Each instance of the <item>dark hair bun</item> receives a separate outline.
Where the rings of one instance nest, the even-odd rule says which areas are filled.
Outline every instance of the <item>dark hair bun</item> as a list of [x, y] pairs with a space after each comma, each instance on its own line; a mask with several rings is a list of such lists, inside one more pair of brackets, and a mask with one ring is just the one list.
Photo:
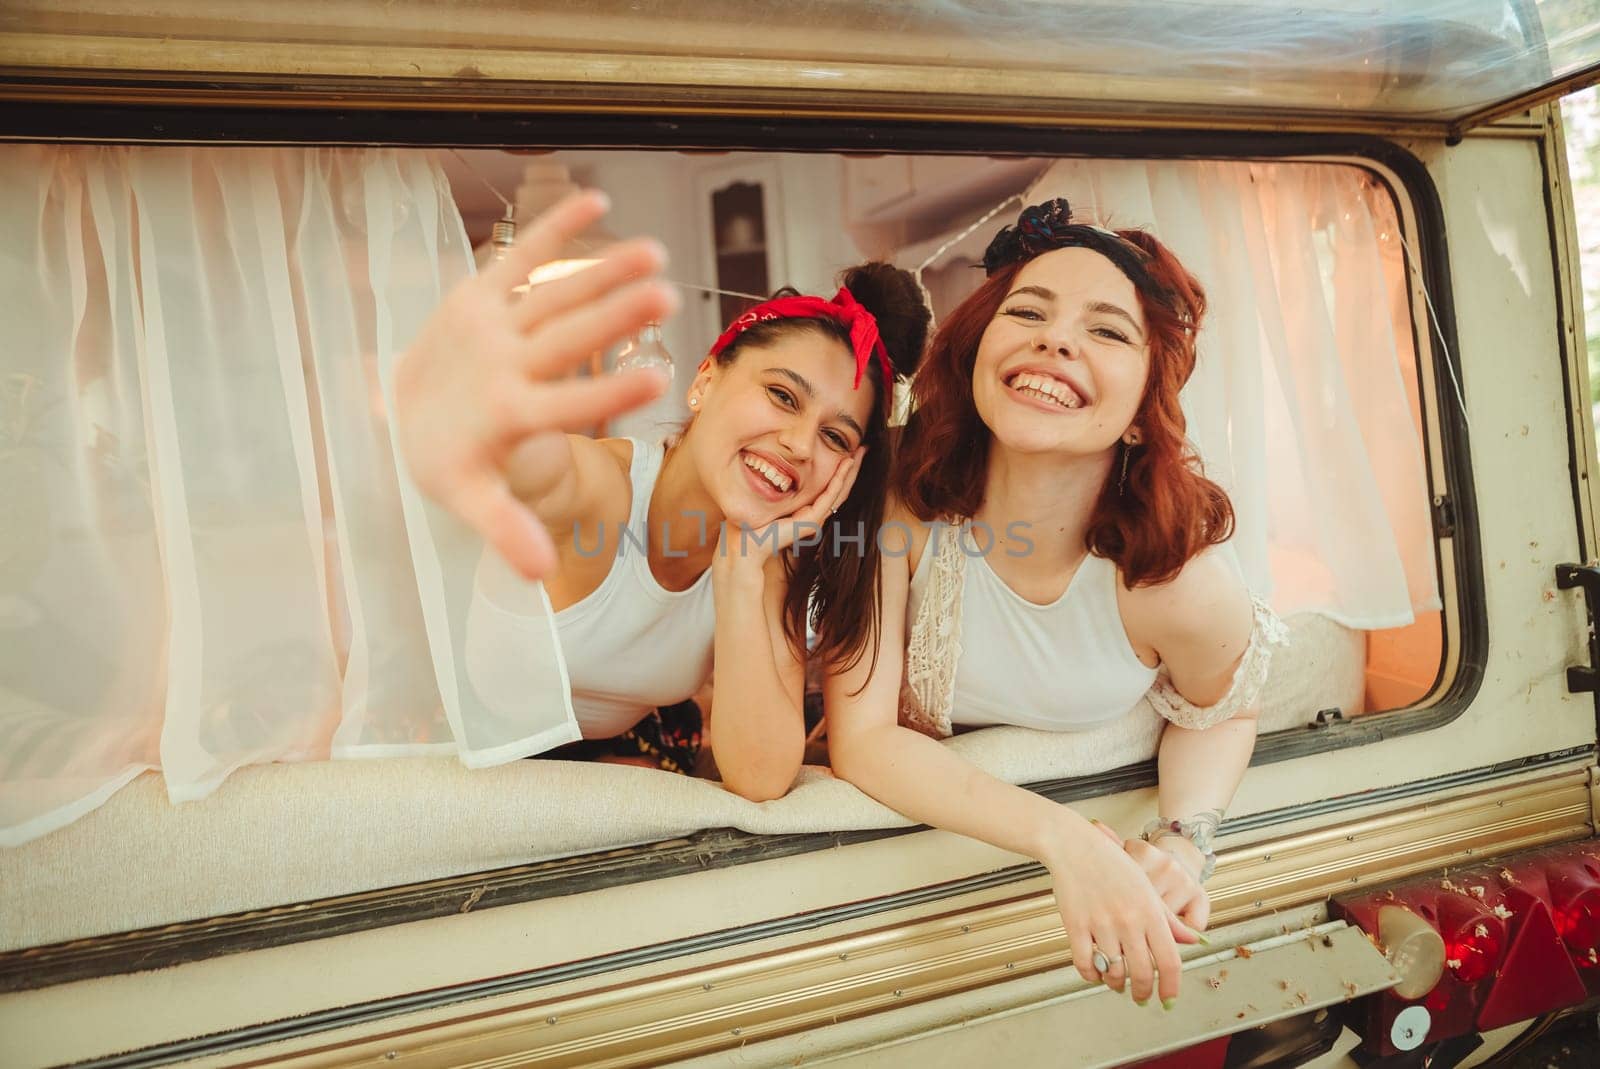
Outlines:
[[1060, 247], [1061, 237], [1069, 228], [1078, 225], [1073, 223], [1071, 206], [1066, 198], [1056, 198], [1042, 203], [1024, 207], [1015, 226], [1002, 228], [991, 241], [985, 251], [983, 259], [986, 275], [992, 276], [1003, 266], [1022, 260], [1030, 259], [1044, 252]]
[[922, 357], [928, 337], [931, 314], [912, 275], [908, 272], [883, 262], [871, 262], [847, 269], [842, 275], [841, 284], [848, 289], [856, 301], [872, 313], [877, 322], [880, 337], [891, 358], [896, 376], [907, 377], [915, 371]]

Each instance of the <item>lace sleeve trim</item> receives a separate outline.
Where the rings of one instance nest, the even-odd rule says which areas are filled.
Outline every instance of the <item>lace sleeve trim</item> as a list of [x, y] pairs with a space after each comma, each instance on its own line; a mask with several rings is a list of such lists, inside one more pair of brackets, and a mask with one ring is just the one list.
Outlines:
[[1163, 670], [1147, 694], [1152, 707], [1166, 719], [1182, 727], [1201, 730], [1217, 725], [1235, 716], [1258, 701], [1265, 686], [1274, 648], [1288, 644], [1288, 629], [1260, 597], [1252, 596], [1253, 622], [1249, 643], [1226, 694], [1216, 703], [1208, 707], [1197, 706], [1180, 694]]
[[929, 585], [909, 632], [898, 718], [901, 724], [937, 739], [953, 735], [951, 719], [957, 665], [961, 656], [961, 605], [965, 570], [958, 537], [960, 529], [952, 524], [932, 528], [932, 541], [927, 551], [934, 554]]

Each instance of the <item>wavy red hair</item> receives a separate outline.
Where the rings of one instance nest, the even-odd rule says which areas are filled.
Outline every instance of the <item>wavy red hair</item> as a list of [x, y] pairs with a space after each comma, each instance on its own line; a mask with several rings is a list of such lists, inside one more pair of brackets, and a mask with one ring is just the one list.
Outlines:
[[[1149, 374], [1134, 422], [1142, 434], [1138, 446], [1119, 445], [1112, 469], [1094, 504], [1086, 539], [1091, 552], [1115, 562], [1129, 587], [1169, 582], [1192, 557], [1231, 536], [1235, 514], [1224, 490], [1202, 474], [1199, 458], [1188, 443], [1179, 393], [1196, 366], [1195, 340], [1207, 305], [1202, 285], [1157, 238], [1139, 230], [1118, 230], [1117, 235], [1142, 251], [1151, 286], [1136, 286], [1145, 322], [1150, 354]], [[976, 411], [971, 380], [980, 340], [1027, 260], [1000, 268], [947, 317], [935, 336], [912, 387], [914, 409], [897, 449], [895, 485], [909, 510], [921, 520], [957, 520], [972, 517], [983, 502], [991, 435]], [[1127, 482], [1119, 488], [1123, 449], [1128, 451]]]

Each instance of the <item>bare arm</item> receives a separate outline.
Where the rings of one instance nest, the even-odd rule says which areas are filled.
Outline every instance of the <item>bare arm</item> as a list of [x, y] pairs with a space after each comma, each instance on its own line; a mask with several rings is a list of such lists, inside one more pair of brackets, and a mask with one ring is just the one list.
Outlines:
[[506, 457], [505, 477], [512, 494], [529, 509], [549, 531], [558, 544], [570, 541], [571, 524], [603, 515], [599, 507], [604, 497], [629, 492], [625, 465], [601, 442], [579, 434], [545, 434], [522, 442]]
[[[1208, 706], [1224, 698], [1250, 641], [1253, 613], [1249, 596], [1235, 572], [1217, 556], [1204, 556], [1192, 561], [1172, 584], [1138, 593], [1129, 628], [1147, 638], [1159, 653], [1178, 692], [1196, 706]], [[1207, 810], [1225, 811], [1242, 780], [1255, 744], [1257, 708], [1253, 705], [1220, 723], [1200, 731], [1169, 723], [1162, 734], [1158, 759], [1158, 801], [1160, 816], [1183, 820]], [[1146, 864], [1154, 882], [1168, 891], [1163, 898], [1191, 924], [1202, 929], [1208, 921], [1209, 902], [1197, 883], [1203, 860], [1199, 851], [1186, 838], [1165, 836], [1155, 846], [1131, 839], [1127, 846], [1144, 864], [1154, 852], [1164, 853], [1181, 863], [1187, 880], [1165, 881]]]
[[906, 605], [909, 592], [909, 557], [885, 559], [882, 566], [883, 614], [875, 667], [869, 655], [849, 671], [830, 674], [825, 686], [831, 755], [835, 772], [877, 800], [910, 818], [1040, 860], [1054, 876], [1057, 901], [1079, 973], [1092, 983], [1102, 978], [1091, 962], [1097, 944], [1112, 958], [1126, 957], [1126, 975], [1117, 967], [1106, 975], [1118, 989], [1131, 977], [1135, 999], [1148, 999], [1158, 969], [1163, 1000], [1177, 995], [1180, 966], [1174, 939], [1195, 940], [1170, 913], [1128, 854], [1094, 825], [1066, 807], [989, 776], [937, 742], [898, 724], [897, 709], [904, 662]]
[[771, 557], [762, 565], [737, 566], [721, 556], [713, 566], [716, 612], [714, 663], [716, 667], [716, 712], [711, 729], [712, 747], [725, 787], [755, 802], [782, 797], [793, 781], [802, 761], [805, 740], [803, 710], [804, 666], [782, 633], [781, 616], [785, 587], [781, 561]]
[[805, 651], [793, 649], [783, 627], [783, 605], [788, 587], [780, 552], [793, 542], [801, 529], [820, 530], [820, 523], [849, 495], [864, 450], [838, 466], [828, 485], [809, 503], [757, 538], [750, 532], [724, 528], [712, 567], [716, 606], [714, 651], [716, 712], [711, 729], [712, 748], [726, 787], [755, 802], [782, 796], [793, 782], [803, 760], [805, 741], [803, 704]]

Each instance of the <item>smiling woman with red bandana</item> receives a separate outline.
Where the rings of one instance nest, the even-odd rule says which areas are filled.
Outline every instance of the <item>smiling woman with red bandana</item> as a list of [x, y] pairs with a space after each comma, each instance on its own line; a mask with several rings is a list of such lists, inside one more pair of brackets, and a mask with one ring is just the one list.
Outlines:
[[893, 380], [915, 369], [930, 318], [909, 275], [881, 263], [853, 268], [832, 300], [786, 293], [747, 312], [717, 340], [688, 388], [691, 422], [676, 441], [596, 440], [564, 432], [646, 402], [664, 387], [653, 371], [568, 382], [565, 372], [599, 349], [671, 310], [671, 294], [657, 283], [631, 280], [660, 270], [664, 254], [652, 241], [624, 242], [583, 272], [510, 298], [511, 283], [604, 211], [603, 198], [588, 193], [570, 198], [538, 222], [509, 258], [451, 293], [396, 368], [398, 435], [408, 471], [419, 487], [476, 528], [493, 549], [484, 566], [545, 580], [566, 661], [575, 713], [585, 739], [620, 737], [660, 708], [681, 704], [702, 687], [715, 662], [715, 723], [709, 743], [726, 787], [756, 801], [783, 795], [799, 770], [805, 739], [802, 700], [808, 610], [834, 620], [815, 655], [846, 664], [866, 647], [876, 621], [876, 545], [834, 536], [876, 529], [886, 497], [888, 451], [884, 441]]

